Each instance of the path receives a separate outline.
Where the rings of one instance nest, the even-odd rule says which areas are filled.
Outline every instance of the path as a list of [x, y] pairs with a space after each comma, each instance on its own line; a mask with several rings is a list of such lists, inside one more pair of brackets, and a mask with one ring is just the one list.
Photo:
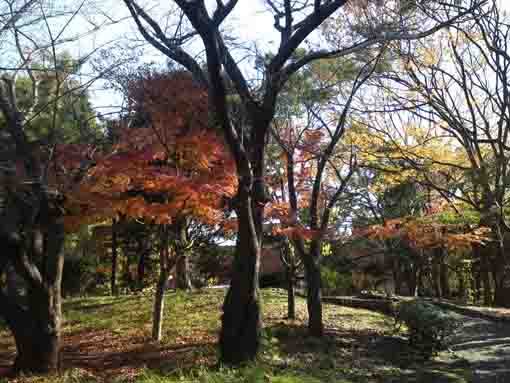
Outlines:
[[468, 364], [471, 368], [473, 374], [472, 379], [473, 383], [501, 383], [510, 382], [510, 323], [493, 321], [462, 315], [462, 327], [454, 339], [451, 349], [454, 352], [445, 357], [454, 365], [463, 365]]

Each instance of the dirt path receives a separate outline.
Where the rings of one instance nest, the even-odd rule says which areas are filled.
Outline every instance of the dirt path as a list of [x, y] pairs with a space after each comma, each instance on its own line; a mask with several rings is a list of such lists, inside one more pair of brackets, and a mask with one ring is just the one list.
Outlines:
[[510, 323], [493, 321], [462, 315], [462, 327], [454, 339], [451, 347], [452, 353], [445, 354], [441, 355], [454, 366], [464, 366], [468, 365], [472, 372], [472, 383], [503, 383], [510, 382]]

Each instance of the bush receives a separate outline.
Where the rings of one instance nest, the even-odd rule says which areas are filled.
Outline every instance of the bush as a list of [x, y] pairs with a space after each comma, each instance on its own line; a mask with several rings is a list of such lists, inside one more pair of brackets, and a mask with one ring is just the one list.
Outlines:
[[432, 304], [414, 300], [398, 304], [395, 314], [395, 322], [398, 327], [405, 323], [409, 333], [409, 342], [411, 346], [419, 351], [424, 357], [429, 358], [435, 355], [440, 351], [445, 349], [450, 338], [454, 333], [459, 324], [459, 318], [456, 314], [443, 310]]
[[349, 294], [352, 290], [352, 277], [350, 273], [341, 273], [337, 271], [326, 266], [321, 266], [321, 273], [322, 287], [325, 294]]

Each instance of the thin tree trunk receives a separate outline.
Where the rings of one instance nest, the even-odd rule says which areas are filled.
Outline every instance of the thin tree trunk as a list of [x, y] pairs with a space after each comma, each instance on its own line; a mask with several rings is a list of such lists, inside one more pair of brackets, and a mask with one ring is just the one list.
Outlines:
[[490, 280], [489, 267], [489, 249], [485, 248], [480, 252], [480, 271], [482, 283], [483, 293], [483, 301], [484, 305], [488, 306], [492, 306], [492, 289]]
[[168, 228], [166, 225], [161, 228], [160, 235], [160, 252], [159, 256], [160, 268], [160, 273], [157, 285], [154, 301], [152, 337], [153, 340], [159, 342], [162, 338], [162, 328], [164, 313], [164, 301], [167, 284], [170, 274], [171, 267], [169, 258], [168, 241]]
[[164, 302], [165, 298], [166, 286], [168, 280], [169, 274], [166, 270], [161, 270], [157, 285], [155, 296], [153, 318], [152, 339], [158, 342], [162, 340], [162, 330], [164, 311]]
[[187, 222], [186, 218], [183, 218], [174, 223], [175, 237], [175, 246], [177, 262], [176, 265], [176, 289], [191, 290], [192, 286], [189, 270], [189, 245], [187, 237]]
[[112, 240], [111, 249], [112, 253], [111, 278], [111, 293], [113, 296], [118, 294], [116, 280], [117, 282], [117, 264], [118, 254], [117, 231], [117, 225], [114, 219], [112, 226]]
[[290, 319], [295, 319], [295, 296], [294, 283], [295, 271], [292, 263], [286, 268], [287, 272], [287, 278], [288, 306], [287, 304], [288, 311], [287, 318]]
[[466, 286], [465, 275], [463, 267], [461, 267], [457, 274], [458, 281], [459, 285], [458, 292], [458, 297], [462, 303], [465, 301], [466, 293]]
[[138, 286], [139, 289], [143, 289], [143, 286], [145, 274], [145, 266], [146, 250], [144, 246], [143, 245], [142, 240], [139, 240], [139, 260], [137, 268]]
[[449, 273], [448, 266], [446, 263], [444, 255], [441, 260], [441, 262], [439, 266], [440, 268], [440, 281], [442, 296], [443, 298], [447, 299], [451, 296], [450, 292], [449, 277]]
[[437, 248], [439, 249], [435, 249], [435, 253], [433, 256], [431, 271], [432, 282], [434, 291], [437, 298], [442, 298], [442, 293], [440, 275], [440, 265], [442, 257], [442, 248]]
[[393, 263], [393, 270], [392, 270], [395, 286], [395, 294], [398, 295], [402, 295], [402, 273], [400, 269], [400, 262], [398, 258], [398, 256], [394, 256]]

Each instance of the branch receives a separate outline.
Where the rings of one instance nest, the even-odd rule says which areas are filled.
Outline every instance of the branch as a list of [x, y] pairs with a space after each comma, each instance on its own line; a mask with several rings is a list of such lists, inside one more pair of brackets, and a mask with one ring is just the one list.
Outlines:
[[307, 16], [304, 20], [300, 22], [299, 27], [293, 35], [288, 40], [285, 44], [281, 46], [276, 56], [271, 61], [268, 67], [269, 73], [277, 73], [283, 67], [285, 63], [292, 55], [300, 44], [330, 16], [336, 11], [346, 4], [348, 0], [334, 0], [315, 8], [314, 12]]
[[[203, 86], [207, 86], [208, 82], [207, 78], [199, 65], [193, 57], [187, 53], [180, 47], [174, 44], [167, 37], [156, 21], [152, 18], [133, 0], [124, 0], [140, 32], [149, 43], [168, 57], [183, 66], [192, 73], [196, 80]], [[155, 37], [151, 35], [143, 25], [140, 17], [151, 27]]]
[[428, 30], [418, 33], [412, 34], [396, 32], [384, 32], [377, 36], [373, 36], [365, 40], [352, 45], [348, 47], [336, 50], [321, 50], [313, 52], [283, 68], [283, 73], [282, 78], [285, 80], [294, 73], [307, 64], [318, 59], [337, 58], [349, 55], [376, 44], [385, 43], [383, 44], [393, 41], [411, 41], [421, 39], [431, 35], [445, 27], [449, 26], [465, 16], [472, 13], [473, 11], [486, 2], [485, 0], [480, 3], [470, 8], [447, 21], [443, 22]]

